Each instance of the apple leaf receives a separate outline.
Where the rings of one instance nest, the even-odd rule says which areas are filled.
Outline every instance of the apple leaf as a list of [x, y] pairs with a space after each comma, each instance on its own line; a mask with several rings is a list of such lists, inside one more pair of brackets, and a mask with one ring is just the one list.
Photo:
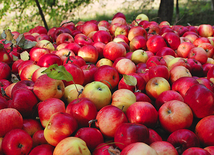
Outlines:
[[29, 60], [29, 53], [27, 51], [23, 51], [25, 52], [20, 53], [20, 58], [25, 61], [25, 60]]
[[48, 77], [52, 78], [53, 79], [62, 80], [69, 81], [73, 81], [73, 78], [71, 74], [67, 71], [63, 65], [58, 66], [58, 64], [54, 64], [50, 66], [45, 70], [41, 72], [44, 73], [46, 73]]
[[12, 37], [14, 36], [11, 32], [11, 30], [7, 29], [9, 30], [4, 30], [2, 34], [1, 35], [2, 38], [6, 40], [3, 41], [4, 44], [11, 43], [16, 44], [16, 40]]
[[25, 42], [25, 38], [23, 34], [20, 34], [16, 40], [17, 44], [19, 47], [23, 47]]
[[16, 44], [20, 47], [24, 49], [29, 49], [33, 47], [38, 43], [35, 41], [26, 40], [23, 34], [20, 34], [16, 40]]
[[130, 75], [123, 74], [124, 82], [128, 85], [132, 86], [136, 86], [137, 84], [137, 79], [134, 77]]
[[23, 49], [29, 49], [35, 46], [37, 43], [38, 42], [34, 41], [25, 40]]

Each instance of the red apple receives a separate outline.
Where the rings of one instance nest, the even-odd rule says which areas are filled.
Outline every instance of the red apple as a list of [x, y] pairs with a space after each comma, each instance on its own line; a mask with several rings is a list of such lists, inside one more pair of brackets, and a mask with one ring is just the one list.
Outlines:
[[131, 39], [129, 44], [130, 46], [130, 50], [133, 51], [138, 50], [136, 49], [141, 49], [146, 50], [147, 49], [146, 45], [147, 39], [146, 41], [145, 37], [138, 35], [140, 36], [135, 36], [132, 40]]
[[151, 147], [155, 150], [156, 150], [157, 153], [161, 155], [162, 154], [179, 155], [178, 154], [178, 153], [175, 147], [170, 143], [166, 141], [155, 141], [157, 142], [152, 142], [154, 143], [150, 144], [150, 148]]
[[32, 148], [33, 141], [32, 140], [32, 139], [28, 133], [21, 129], [14, 129], [10, 131], [4, 136], [2, 143], [2, 149], [4, 154], [15, 154], [17, 155], [28, 154]]
[[200, 142], [199, 139], [194, 132], [188, 129], [180, 129], [178, 130], [173, 132], [168, 136], [167, 141], [173, 145], [177, 150], [179, 154], [181, 154], [187, 149], [191, 147], [198, 147], [200, 146]]
[[180, 44], [177, 49], [177, 55], [184, 58], [188, 57], [190, 50], [195, 47], [193, 44], [193, 43], [188, 42], [184, 42]]
[[82, 29], [83, 34], [85, 34], [87, 36], [90, 32], [94, 31], [98, 31], [98, 25], [92, 21], [87, 21], [83, 24]]
[[56, 112], [58, 113], [54, 113], [50, 118], [47, 125], [46, 126], [44, 130], [44, 136], [48, 143], [54, 146], [56, 146], [59, 142], [65, 138], [70, 136], [72, 134], [77, 130], [78, 126], [77, 120], [71, 115], [67, 113], [63, 112]]
[[170, 82], [173, 83], [177, 80], [182, 77], [192, 77], [192, 76], [190, 72], [186, 67], [182, 66], [177, 66], [173, 67], [170, 71]]
[[206, 155], [210, 155], [210, 153], [206, 150], [202, 148], [198, 147], [191, 147], [187, 149], [183, 152], [183, 154], [181, 155], [191, 155], [195, 154]]
[[35, 147], [30, 151], [29, 155], [53, 155], [54, 147], [52, 145], [46, 144], [42, 144], [40, 145], [39, 145]]
[[80, 127], [85, 127], [89, 126], [89, 121], [95, 119], [97, 114], [97, 110], [96, 107], [92, 101], [87, 98], [77, 98], [69, 103], [66, 108], [66, 113], [70, 114], [71, 115], [77, 120], [79, 128]]
[[143, 36], [147, 41], [147, 32], [143, 27], [139, 26], [134, 26], [136, 27], [132, 27], [129, 31], [128, 36], [129, 41], [130, 41], [136, 36]]
[[211, 37], [213, 34], [214, 33], [213, 28], [210, 24], [201, 24], [200, 26], [199, 24], [198, 31], [198, 32], [201, 37]]
[[81, 47], [81, 46], [74, 42], [75, 43], [70, 43], [65, 46], [66, 49], [71, 49], [69, 50], [73, 51], [73, 54], [74, 52], [76, 56], [78, 52]]
[[86, 45], [82, 47], [79, 49], [79, 50], [77, 55], [82, 57], [85, 61], [86, 62], [90, 63], [94, 63], [95, 64], [97, 62], [99, 54], [97, 50], [94, 46], [90, 45]]
[[140, 92], [134, 92], [134, 93], [136, 97], [136, 102], [140, 101], [152, 103], [151, 99], [144, 93]]
[[[165, 102], [161, 107], [160, 107], [158, 112], [159, 114], [159, 120], [161, 125], [165, 130], [169, 132], [173, 132], [179, 129], [189, 128], [192, 124], [193, 120], [193, 113], [190, 107], [185, 103], [181, 101], [176, 100], [173, 100]], [[172, 120], [173, 118], [173, 122]]]
[[147, 127], [145, 125], [133, 123], [122, 123], [118, 128], [115, 133], [114, 138], [115, 145], [121, 149], [122, 150], [127, 146], [130, 144], [137, 142], [142, 142], [147, 143], [149, 138], [149, 131]]
[[214, 48], [212, 44], [210, 43], [202, 43], [198, 45], [198, 47], [202, 47], [206, 52], [209, 58], [212, 58], [214, 54]]
[[187, 62], [190, 66], [190, 71], [193, 76], [202, 77], [203, 75], [203, 67], [201, 63], [197, 60], [195, 59], [190, 58], [186, 60], [188, 61]]
[[167, 64], [165, 60], [164, 61], [163, 57], [158, 56], [154, 55], [156, 56], [151, 56], [146, 62], [146, 67], [149, 68], [153, 66], [162, 65], [167, 66]]
[[146, 126], [147, 127], [152, 128], [156, 126], [157, 125], [158, 117], [158, 113], [154, 106], [151, 103], [147, 102], [136, 102], [129, 106], [126, 112], [126, 116], [127, 116], [129, 122], [132, 123], [142, 124]]
[[114, 61], [113, 68], [114, 66], [119, 73], [120, 74], [128, 74], [135, 73], [136, 71], [136, 66], [130, 59], [126, 58], [122, 58], [120, 59], [119, 57], [118, 61], [116, 61], [118, 60]]
[[39, 65], [41, 67], [48, 67], [54, 64], [62, 65], [62, 61], [60, 57], [57, 55], [52, 53], [48, 53], [46, 54], [45, 54], [39, 58], [38, 63], [37, 61], [37, 65]]
[[176, 55], [175, 51], [171, 48], [169, 47], [164, 47], [159, 50], [158, 51], [156, 54], [158, 56], [171, 55], [175, 57]]
[[83, 85], [85, 85], [93, 81], [94, 80], [94, 76], [95, 72], [99, 69], [98, 68], [96, 65], [92, 64], [86, 64], [82, 66], [81, 65], [82, 72], [83, 70], [84, 77], [84, 81]]
[[162, 35], [164, 39], [168, 45], [168, 46], [174, 50], [176, 50], [180, 44], [180, 39], [179, 35], [175, 34], [177, 33], [171, 32], [167, 32]]
[[195, 47], [191, 49], [189, 53], [188, 58], [192, 58], [198, 60], [201, 64], [205, 64], [207, 62], [208, 56], [205, 50], [201, 47]]
[[213, 125], [212, 125], [214, 121], [214, 117], [213, 115], [209, 115], [209, 116], [204, 117], [200, 120], [199, 121], [196, 125], [195, 129], [195, 133], [199, 139], [202, 145], [205, 146], [212, 146], [214, 144], [213, 135]]
[[199, 83], [204, 85], [213, 92], [214, 92], [214, 84], [209, 80], [205, 77], [201, 77], [196, 79]]
[[32, 60], [36, 62], [40, 59], [41, 56], [45, 54], [50, 53], [50, 51], [48, 49], [44, 48], [36, 47], [32, 47], [34, 48], [31, 48], [29, 52], [30, 60]]
[[35, 82], [33, 90], [34, 94], [38, 97], [39, 100], [43, 101], [49, 98], [53, 98], [51, 97], [57, 98], [61, 98], [63, 96], [64, 92], [65, 86], [62, 80], [59, 80], [53, 79], [47, 76], [47, 74], [43, 74], [45, 75], [41, 75]]
[[81, 138], [81, 139], [85, 141], [87, 146], [89, 150], [93, 151], [98, 145], [104, 142], [104, 139], [102, 133], [97, 129], [96, 128], [84, 127], [85, 128], [81, 128], [76, 132], [75, 137]]
[[163, 37], [158, 35], [153, 35], [155, 36], [150, 37], [147, 42], [146, 45], [147, 45], [147, 49], [152, 52], [155, 53], [157, 53], [159, 49], [160, 49], [167, 46], [167, 45]]
[[76, 35], [75, 34], [74, 41], [74, 42], [81, 46], [87, 45], [91, 45], [92, 43], [92, 39], [91, 39], [84, 34], [80, 33]]
[[40, 119], [41, 124], [43, 127], [47, 127], [45, 126], [47, 125], [50, 118], [54, 113], [61, 112], [65, 112], [66, 108], [65, 110], [65, 105], [63, 101], [59, 99], [55, 98], [49, 98], [49, 99], [39, 102], [38, 107], [38, 115]]
[[1, 70], [0, 75], [0, 79], [5, 79], [9, 78], [11, 71], [10, 67], [7, 63], [3, 62], [0, 62], [0, 66]]
[[108, 105], [99, 110], [98, 113], [96, 117], [96, 125], [100, 130], [102, 134], [106, 137], [114, 137], [116, 131], [120, 124], [129, 122], [128, 121], [127, 118], [125, 114], [122, 110], [115, 106], [111, 105]]
[[14, 92], [17, 90], [22, 89], [22, 88], [27, 89], [32, 91], [34, 87], [34, 82], [32, 81], [26, 80], [23, 80], [19, 81], [16, 83], [15, 84], [12, 88], [11, 93], [11, 97], [12, 97]]
[[56, 44], [59, 45], [63, 43], [70, 43], [74, 42], [74, 39], [71, 34], [67, 33], [62, 33], [58, 35], [56, 39]]
[[45, 138], [44, 135], [44, 129], [40, 130], [39, 130], [34, 133], [32, 137], [33, 141], [33, 147], [35, 147], [42, 144], [48, 144], [48, 143]]
[[43, 128], [40, 123], [40, 122], [34, 119], [28, 118], [30, 119], [24, 119], [23, 121], [23, 125], [22, 129], [28, 133], [32, 138], [35, 132], [36, 133], [38, 131], [43, 129]]
[[184, 95], [184, 100], [187, 105], [192, 109], [194, 116], [198, 118], [202, 118], [207, 116], [213, 114], [214, 110], [214, 93], [208, 89], [208, 88], [201, 84], [195, 84], [187, 90], [185, 97]]
[[149, 138], [148, 143], [149, 145], [153, 143], [154, 142], [158, 141], [162, 141], [163, 139], [162, 138], [154, 129], [148, 128], [149, 132]]
[[162, 92], [156, 99], [154, 104], [157, 109], [159, 109], [164, 103], [168, 101], [175, 100], [181, 101], [183, 102], [184, 100], [180, 93], [174, 90], [169, 90]]
[[103, 50], [103, 55], [104, 57], [113, 61], [114, 61], [118, 58], [120, 57], [124, 57], [126, 54], [126, 50], [124, 46], [118, 43], [112, 41], [108, 43], [107, 43]]
[[176, 91], [177, 92], [183, 97], [187, 94], [186, 93], [190, 87], [194, 85], [199, 83], [197, 80], [192, 77], [182, 77], [173, 82], [172, 86], [172, 90]]
[[104, 66], [99, 67], [95, 73], [94, 74], [94, 81], [98, 81], [102, 82], [107, 85], [110, 89], [113, 89], [118, 85], [120, 77], [119, 78], [119, 74], [118, 72], [114, 67], [106, 65], [102, 65]]
[[166, 66], [162, 65], [158, 65], [156, 66], [151, 66], [149, 69], [149, 78], [151, 79], [155, 77], [162, 77], [166, 79], [166, 80], [170, 80], [169, 79], [170, 74], [168, 68]]

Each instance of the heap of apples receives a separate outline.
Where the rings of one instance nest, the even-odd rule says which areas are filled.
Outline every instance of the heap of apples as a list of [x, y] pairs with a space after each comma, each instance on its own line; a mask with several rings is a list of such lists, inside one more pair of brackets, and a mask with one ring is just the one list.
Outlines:
[[144, 14], [139, 14], [132, 23], [127, 23], [124, 13], [119, 12], [113, 16], [111, 21], [100, 21], [92, 20], [84, 22], [80, 21], [76, 24], [64, 20], [60, 27], [54, 27], [47, 31], [43, 26], [38, 26], [22, 34], [16, 31], [5, 30], [2, 34], [0, 53], [0, 85], [1, 89], [0, 98], [0, 155], [90, 155], [161, 155], [165, 154], [172, 155], [214, 155], [214, 149], [214, 26], [207, 24], [196, 26], [171, 25], [166, 21], [159, 23], [152, 21]]

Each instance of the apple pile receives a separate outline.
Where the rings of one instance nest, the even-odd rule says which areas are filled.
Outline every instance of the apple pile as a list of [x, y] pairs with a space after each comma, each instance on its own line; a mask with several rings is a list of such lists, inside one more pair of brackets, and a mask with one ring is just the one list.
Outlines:
[[152, 21], [144, 14], [139, 14], [132, 23], [127, 23], [124, 13], [118, 12], [113, 17], [111, 21], [98, 21], [94, 20], [86, 21], [80, 21], [76, 24], [64, 20], [59, 27], [54, 27], [47, 31], [43, 26], [38, 26], [22, 34], [16, 31], [4, 30], [1, 36], [0, 45], [0, 119], [0, 155], [92, 155], [160, 155], [164, 154], [173, 155], [214, 155], [214, 149], [214, 26], [207, 24], [196, 26], [171, 25], [166, 21], [159, 23]]

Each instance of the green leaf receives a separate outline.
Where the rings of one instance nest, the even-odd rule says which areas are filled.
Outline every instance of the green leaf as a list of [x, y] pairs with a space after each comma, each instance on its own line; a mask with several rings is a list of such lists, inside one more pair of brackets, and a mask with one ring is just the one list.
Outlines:
[[71, 74], [66, 70], [64, 66], [60, 65], [62, 66], [58, 66], [58, 64], [54, 64], [50, 66], [45, 70], [41, 72], [44, 73], [46, 73], [48, 77], [53, 78], [51, 79], [64, 80], [68, 82], [69, 81], [73, 81], [73, 78]]
[[136, 86], [137, 84], [137, 79], [134, 77], [130, 75], [123, 74], [124, 82], [128, 85], [132, 86]]
[[23, 49], [29, 49], [35, 46], [37, 43], [38, 42], [34, 41], [25, 40], [24, 46]]
[[16, 40], [17, 44], [19, 47], [23, 47], [25, 42], [25, 38], [23, 34], [20, 34]]

